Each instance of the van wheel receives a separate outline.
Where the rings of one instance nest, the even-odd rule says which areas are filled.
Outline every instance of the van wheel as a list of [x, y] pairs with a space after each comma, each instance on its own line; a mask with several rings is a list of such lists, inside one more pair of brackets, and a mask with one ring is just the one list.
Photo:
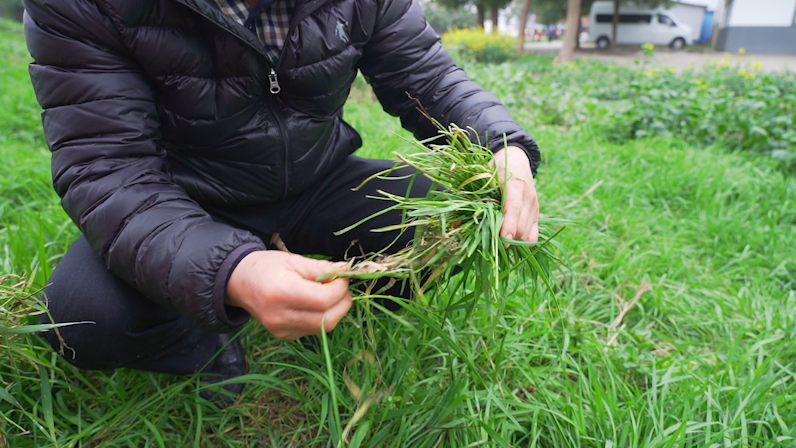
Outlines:
[[685, 41], [683, 38], [677, 37], [679, 38], [674, 39], [670, 45], [671, 48], [677, 50], [684, 48], [686, 45]]
[[608, 49], [610, 45], [610, 41], [608, 37], [604, 36], [602, 36], [597, 39], [596, 44], [597, 48], [603, 50], [604, 50]]

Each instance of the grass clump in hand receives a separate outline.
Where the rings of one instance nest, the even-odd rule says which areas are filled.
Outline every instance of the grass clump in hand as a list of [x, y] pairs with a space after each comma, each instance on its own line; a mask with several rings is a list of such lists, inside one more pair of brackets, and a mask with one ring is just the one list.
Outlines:
[[[504, 308], [511, 287], [537, 287], [540, 281], [548, 286], [551, 269], [557, 263], [550, 244], [556, 234], [550, 234], [544, 226], [555, 221], [547, 219], [540, 220], [540, 242], [531, 243], [503, 238], [499, 234], [503, 221], [503, 194], [497, 166], [492, 162], [493, 153], [479, 143], [471, 141], [466, 130], [453, 125], [446, 129], [440, 126], [440, 132], [447, 142], [441, 145], [430, 144], [431, 140], [412, 143], [421, 151], [408, 155], [394, 154], [400, 160], [391, 169], [374, 175], [362, 184], [374, 178], [390, 179], [396, 169], [410, 167], [433, 182], [433, 187], [425, 197], [400, 196], [379, 190], [379, 196], [371, 197], [393, 203], [379, 214], [396, 209], [403, 211], [403, 219], [400, 224], [372, 230], [376, 232], [415, 230], [414, 239], [411, 245], [389, 256], [374, 254], [351, 261], [351, 269], [336, 275], [366, 280], [384, 277], [403, 278], [413, 290], [415, 299], [443, 311], [446, 319], [454, 310], [466, 310], [464, 317], [469, 319], [478, 303]], [[336, 233], [341, 235], [378, 215], [374, 215]], [[367, 293], [378, 295], [379, 291], [366, 288]], [[518, 282], [519, 276], [531, 281]]]

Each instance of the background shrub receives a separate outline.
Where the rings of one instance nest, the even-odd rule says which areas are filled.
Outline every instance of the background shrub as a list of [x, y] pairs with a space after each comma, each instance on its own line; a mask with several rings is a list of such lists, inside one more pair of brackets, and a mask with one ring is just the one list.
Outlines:
[[453, 55], [463, 61], [473, 62], [500, 63], [508, 61], [515, 57], [514, 46], [514, 42], [512, 38], [494, 33], [492, 34], [487, 34], [481, 29], [469, 29], [456, 29], [445, 33], [442, 37], [442, 43]]
[[475, 13], [464, 8], [452, 9], [443, 7], [431, 2], [423, 6], [424, 11], [427, 21], [438, 34], [442, 34], [457, 28], [468, 28], [475, 27], [477, 22]]
[[22, 0], [0, 0], [0, 17], [21, 21], [24, 9], [22, 2]]

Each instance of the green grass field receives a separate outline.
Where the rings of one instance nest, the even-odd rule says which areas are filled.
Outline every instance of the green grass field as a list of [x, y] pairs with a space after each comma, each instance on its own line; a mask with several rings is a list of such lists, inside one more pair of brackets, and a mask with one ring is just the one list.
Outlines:
[[[565, 127], [522, 121], [543, 147], [543, 164], [537, 181], [543, 215], [576, 221], [557, 238], [569, 251], [561, 255], [567, 263], [555, 274], [554, 297], [518, 286], [504, 315], [485, 305], [463, 326], [434, 315], [370, 316], [366, 327], [347, 319], [328, 337], [328, 357], [273, 338], [252, 324], [244, 339], [251, 365], [246, 390], [235, 405], [222, 411], [199, 397], [197, 379], [125, 370], [86, 373], [71, 367], [33, 338], [7, 334], [15, 300], [40, 288], [78, 231], [63, 212], [50, 186], [49, 159], [26, 69], [28, 59], [19, 25], [0, 21], [0, 274], [28, 275], [29, 286], [0, 289], [0, 348], [9, 354], [0, 364], [0, 447], [552, 447], [796, 447], [796, 178], [783, 163], [751, 153], [733, 152], [721, 144], [703, 147], [674, 136], [646, 137], [616, 143], [588, 124]], [[398, 121], [384, 114], [365, 92], [357, 91], [344, 114], [361, 133], [366, 145], [359, 154], [382, 158], [407, 148]], [[355, 399], [344, 378], [361, 387], [363, 399]], [[511, 103], [517, 117], [532, 117], [521, 104]]]

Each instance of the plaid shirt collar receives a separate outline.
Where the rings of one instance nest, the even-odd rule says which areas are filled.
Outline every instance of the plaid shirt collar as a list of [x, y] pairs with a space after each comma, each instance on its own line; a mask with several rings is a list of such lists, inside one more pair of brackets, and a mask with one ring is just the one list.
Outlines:
[[256, 34], [274, 64], [275, 65], [288, 34], [293, 6], [293, 0], [260, 0], [254, 8], [250, 8], [246, 0], [215, 0], [222, 12], [240, 24]]

